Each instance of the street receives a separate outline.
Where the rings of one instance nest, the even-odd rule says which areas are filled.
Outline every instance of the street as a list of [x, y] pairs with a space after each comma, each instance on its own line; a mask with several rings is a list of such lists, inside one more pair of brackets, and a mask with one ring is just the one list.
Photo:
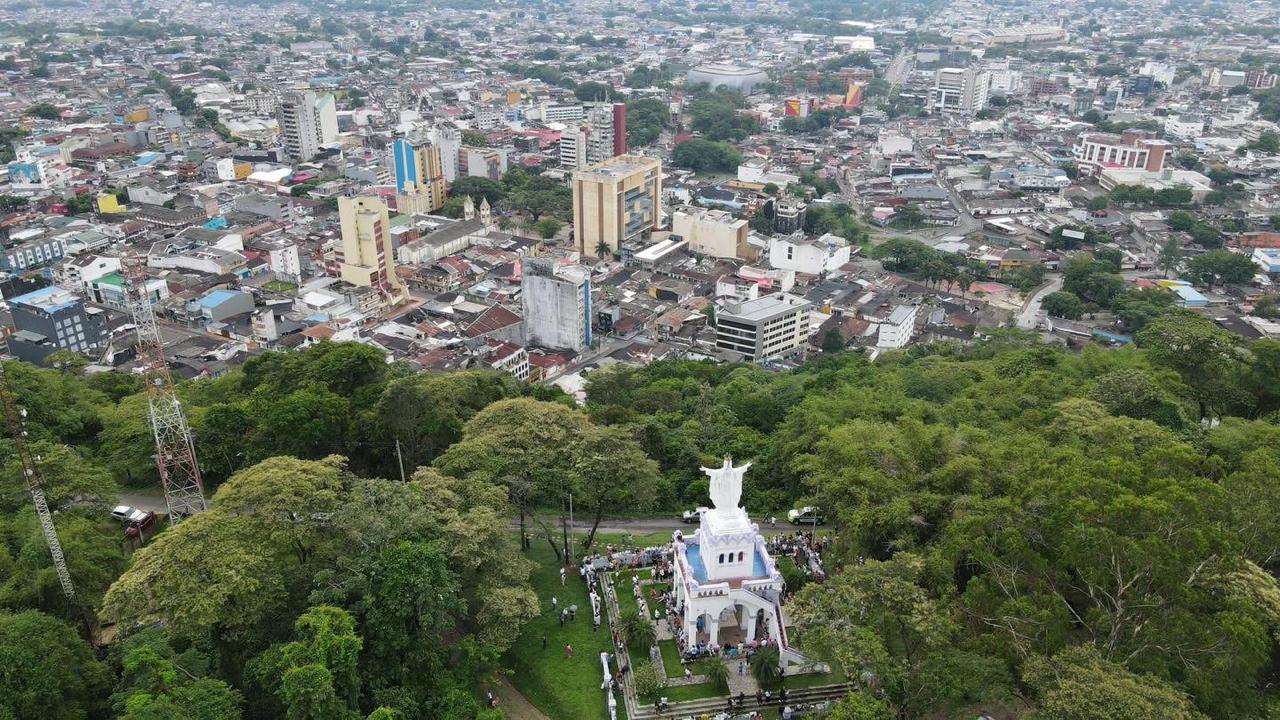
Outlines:
[[[672, 517], [609, 519], [603, 519], [597, 532], [608, 534], [634, 534], [638, 535], [672, 531], [682, 529], [691, 532], [697, 527], [697, 523], [685, 524], [673, 512]], [[143, 511], [151, 511], [161, 515], [168, 513], [165, 500], [158, 487], [155, 492], [136, 490], [118, 495], [117, 504], [130, 506]], [[759, 524], [763, 533], [794, 531], [800, 528], [786, 521], [782, 516], [778, 518], [776, 528], [770, 528], [765, 517], [757, 517], [752, 519]], [[575, 533], [584, 533], [590, 529], [590, 518], [576, 516], [574, 524]], [[519, 526], [518, 518], [511, 518], [511, 528], [516, 530]], [[558, 517], [544, 518], [549, 523], [558, 525], [559, 521]], [[537, 527], [531, 521], [527, 521], [526, 529]]]
[[908, 49], [903, 49], [896, 56], [885, 72], [885, 79], [893, 86], [899, 85], [905, 80], [911, 69], [911, 59]]
[[1063, 279], [1060, 275], [1050, 279], [1048, 283], [1035, 292], [1025, 303], [1016, 320], [1016, 327], [1021, 329], [1034, 330], [1037, 324], [1037, 316], [1040, 311], [1043, 299], [1048, 295], [1061, 290], [1063, 286]]

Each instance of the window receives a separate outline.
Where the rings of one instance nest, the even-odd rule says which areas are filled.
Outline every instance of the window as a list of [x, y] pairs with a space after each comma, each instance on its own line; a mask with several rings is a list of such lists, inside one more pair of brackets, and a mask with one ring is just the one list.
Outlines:
[[744, 554], [741, 550], [738, 554], [738, 562], [742, 562], [744, 558]]

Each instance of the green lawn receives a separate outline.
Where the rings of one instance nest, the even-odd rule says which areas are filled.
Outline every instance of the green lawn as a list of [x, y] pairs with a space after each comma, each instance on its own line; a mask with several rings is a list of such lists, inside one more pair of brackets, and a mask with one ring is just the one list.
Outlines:
[[675, 639], [660, 641], [659, 646], [665, 668], [668, 677], [683, 677], [683, 672], [679, 650]]
[[[585, 585], [572, 572], [570, 581], [562, 589], [555, 557], [546, 543], [535, 542], [527, 556], [538, 564], [531, 580], [542, 607], [542, 614], [527, 625], [521, 636], [503, 658], [503, 667], [512, 671], [510, 678], [514, 686], [531, 702], [550, 717], [568, 720], [597, 720], [605, 714], [605, 692], [600, 688], [601, 676], [600, 651], [610, 651], [610, 634], [606, 620], [597, 633], [592, 633], [590, 604]], [[577, 619], [560, 627], [557, 616], [551, 609], [552, 596], [558, 597], [561, 608], [575, 603], [578, 607]], [[564, 653], [565, 644], [572, 644], [574, 657], [566, 660]], [[626, 714], [619, 697], [619, 718]], [[548, 641], [546, 649], [541, 648], [544, 635]]]
[[848, 681], [841, 666], [835, 660], [826, 662], [832, 668], [830, 673], [807, 673], [785, 677], [785, 688], [796, 689], [840, 683]]
[[[614, 579], [620, 613], [625, 616], [628, 612], [639, 612], [639, 607], [633, 592], [632, 578], [636, 573], [630, 570], [623, 570], [615, 573]], [[651, 575], [651, 570], [641, 570], [638, 574], [643, 580]], [[642, 586], [643, 593], [648, 588]]]
[[717, 697], [728, 697], [709, 683], [693, 685], [687, 685], [663, 688], [658, 695], [667, 697], [668, 701], [673, 703]]

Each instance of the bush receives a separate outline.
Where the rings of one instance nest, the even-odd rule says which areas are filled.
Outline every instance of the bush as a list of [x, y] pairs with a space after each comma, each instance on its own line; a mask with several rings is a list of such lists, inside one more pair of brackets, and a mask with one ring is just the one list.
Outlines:
[[786, 591], [793, 594], [799, 592], [807, 582], [807, 578], [803, 570], [798, 567], [792, 559], [784, 558], [777, 564], [783, 578]]
[[650, 649], [656, 641], [656, 630], [652, 623], [635, 611], [630, 611], [623, 616], [621, 622], [621, 632], [628, 646], [647, 655]]
[[653, 699], [656, 695], [665, 685], [665, 678], [661, 677], [653, 662], [648, 659], [637, 664], [632, 670], [632, 680], [634, 689], [638, 697]]

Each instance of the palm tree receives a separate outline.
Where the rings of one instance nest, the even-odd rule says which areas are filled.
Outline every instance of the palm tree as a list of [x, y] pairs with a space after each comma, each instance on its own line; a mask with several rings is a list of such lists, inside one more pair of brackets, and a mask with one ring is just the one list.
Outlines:
[[611, 253], [611, 248], [605, 241], [601, 240], [597, 245], [595, 249], [598, 257], [602, 259]]
[[623, 616], [621, 623], [621, 629], [623, 637], [628, 646], [633, 647], [647, 655], [650, 649], [656, 643], [656, 629], [654, 625], [636, 611], [631, 611]]
[[713, 660], [708, 667], [706, 674], [711, 685], [721, 692], [728, 692], [729, 672], [724, 662], [717, 660]]
[[766, 646], [756, 651], [750, 660], [752, 674], [762, 688], [776, 688], [782, 683], [782, 671], [780, 665], [780, 657], [777, 648], [770, 646]]

